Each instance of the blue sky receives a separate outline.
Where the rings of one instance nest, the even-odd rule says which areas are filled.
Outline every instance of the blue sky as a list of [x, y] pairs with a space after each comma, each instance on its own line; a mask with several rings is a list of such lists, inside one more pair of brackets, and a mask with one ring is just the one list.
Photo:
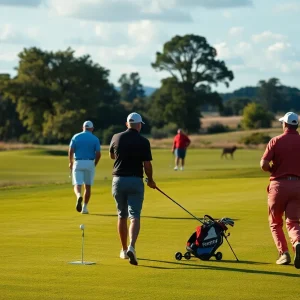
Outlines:
[[76, 55], [90, 54], [93, 60], [111, 71], [109, 80], [115, 84], [122, 73], [139, 72], [144, 86], [159, 87], [161, 79], [168, 76], [168, 74], [156, 71], [151, 67], [156, 51], [161, 51], [163, 44], [175, 35], [195, 34], [204, 36], [218, 51], [218, 58], [224, 60], [228, 66], [235, 73], [235, 78], [228, 89], [221, 85], [213, 88], [220, 92], [232, 91], [247, 85], [255, 86], [259, 80], [277, 77], [283, 84], [300, 88], [300, 0], [0, 0], [0, 73], [8, 73], [15, 74], [14, 68], [18, 63], [18, 53], [25, 47], [37, 46], [45, 50], [63, 50], [69, 47], [75, 50]]

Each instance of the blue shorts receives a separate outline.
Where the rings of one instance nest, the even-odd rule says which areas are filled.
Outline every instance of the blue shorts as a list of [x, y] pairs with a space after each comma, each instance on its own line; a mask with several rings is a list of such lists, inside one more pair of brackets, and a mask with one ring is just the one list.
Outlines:
[[179, 148], [175, 149], [175, 156], [181, 159], [184, 159], [186, 155], [186, 149], [182, 149]]
[[139, 177], [113, 177], [112, 186], [112, 194], [115, 200], [119, 218], [140, 218], [144, 197], [144, 186], [143, 179]]

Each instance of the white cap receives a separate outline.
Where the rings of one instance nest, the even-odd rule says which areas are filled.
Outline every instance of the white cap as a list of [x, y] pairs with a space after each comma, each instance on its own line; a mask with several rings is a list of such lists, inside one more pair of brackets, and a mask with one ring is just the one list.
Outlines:
[[83, 128], [90, 128], [88, 129], [93, 128], [94, 128], [93, 123], [90, 121], [85, 121], [83, 124]]
[[298, 120], [298, 115], [295, 113], [291, 112], [287, 112], [283, 117], [279, 119], [280, 122], [284, 122], [291, 125], [298, 125], [299, 121]]
[[129, 114], [127, 118], [127, 122], [130, 123], [141, 123], [145, 124], [142, 119], [141, 115], [135, 112], [134, 112], [130, 114]]

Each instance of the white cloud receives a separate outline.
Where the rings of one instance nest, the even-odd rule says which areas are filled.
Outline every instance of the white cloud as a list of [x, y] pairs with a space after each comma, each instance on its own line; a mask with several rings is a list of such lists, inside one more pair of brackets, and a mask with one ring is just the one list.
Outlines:
[[162, 28], [158, 25], [148, 20], [137, 22], [128, 24], [128, 35], [131, 39], [136, 41], [138, 43], [144, 43], [142, 44], [162, 42], [166, 40], [167, 36]]
[[252, 35], [252, 39], [255, 43], [266, 42], [274, 40], [282, 40], [286, 39], [286, 37], [280, 34], [277, 34], [270, 31], [265, 31], [259, 34]]
[[230, 27], [229, 34], [231, 36], [239, 36], [244, 32], [244, 28], [242, 27], [232, 27], [231, 29]]
[[270, 53], [281, 52], [289, 48], [290, 48], [291, 45], [287, 43], [278, 42], [268, 47], [267, 51]]
[[275, 12], [291, 12], [295, 13], [300, 12], [300, 3], [298, 2], [292, 2], [288, 3], [284, 3], [276, 5], [274, 9]]
[[146, 48], [146, 45], [150, 45], [153, 48], [156, 44], [160, 44], [166, 41], [168, 38], [163, 29], [162, 24], [158, 24], [151, 21], [145, 21], [141, 21], [130, 23], [124, 26], [120, 26], [115, 23], [100, 23], [96, 24], [94, 28], [94, 32], [91, 31], [92, 35], [85, 37], [87, 38], [75, 37], [66, 40], [67, 43], [78, 45], [88, 45], [92, 46], [113, 47], [119, 47], [123, 45], [134, 46], [140, 45]]
[[250, 51], [251, 51], [252, 47], [253, 46], [249, 43], [245, 42], [239, 42], [236, 49], [236, 53], [241, 54], [245, 54]]
[[78, 18], [88, 20], [92, 20], [104, 22], [126, 22], [142, 20], [158, 20], [166, 22], [191, 22], [192, 20], [190, 14], [182, 10], [181, 10], [168, 5], [172, 2], [166, 2], [158, 0], [147, 0], [142, 1], [134, 0], [77, 0], [49, 0], [49, 5], [58, 15]]
[[36, 44], [34, 37], [36, 37], [38, 32], [37, 28], [28, 28], [24, 30], [24, 32], [19, 31], [14, 28], [11, 24], [5, 24], [2, 26], [0, 26], [0, 41], [1, 43], [10, 44], [16, 44], [31, 45]]
[[220, 42], [222, 43], [215, 44], [214, 47], [216, 48], [217, 52], [217, 58], [222, 59], [226, 59], [232, 57], [232, 54], [229, 48], [229, 47], [226, 42]]

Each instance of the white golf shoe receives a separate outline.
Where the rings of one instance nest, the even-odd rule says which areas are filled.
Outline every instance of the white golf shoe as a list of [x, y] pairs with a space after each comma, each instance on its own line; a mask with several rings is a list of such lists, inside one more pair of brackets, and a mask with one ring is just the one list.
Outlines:
[[276, 264], [281, 265], [286, 265], [290, 263], [291, 261], [291, 257], [289, 253], [290, 252], [286, 252], [282, 254], [281, 254], [277, 261], [276, 260]]
[[89, 214], [88, 210], [86, 206], [83, 206], [81, 213], [82, 214]]
[[178, 166], [175, 166], [174, 169], [176, 172], [178, 170]]
[[131, 246], [129, 246], [127, 252], [127, 256], [128, 254], [130, 264], [134, 265], [138, 265], [138, 261], [137, 261], [135, 249]]
[[120, 258], [123, 259], [128, 259], [129, 258], [127, 254], [127, 250], [121, 250], [120, 253]]

